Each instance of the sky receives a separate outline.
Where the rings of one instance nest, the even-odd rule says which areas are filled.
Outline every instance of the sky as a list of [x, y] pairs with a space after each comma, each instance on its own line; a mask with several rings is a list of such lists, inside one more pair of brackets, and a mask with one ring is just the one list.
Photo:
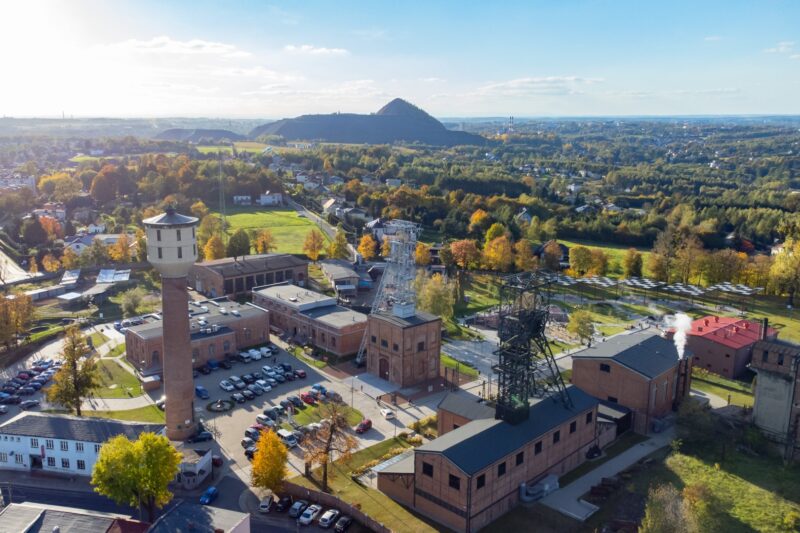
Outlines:
[[308, 113], [374, 112], [391, 99], [400, 96], [439, 117], [779, 114], [800, 114], [800, 1], [689, 1], [567, 0], [535, 1], [310, 1], [298, 2], [178, 0], [3, 0], [0, 4], [0, 116], [60, 116], [286, 118]]

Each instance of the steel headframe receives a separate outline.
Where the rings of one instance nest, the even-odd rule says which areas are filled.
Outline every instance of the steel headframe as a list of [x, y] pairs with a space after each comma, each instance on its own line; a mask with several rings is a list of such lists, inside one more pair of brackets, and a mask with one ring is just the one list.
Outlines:
[[495, 417], [516, 424], [528, 418], [530, 409], [529, 402], [531, 398], [551, 398], [571, 408], [571, 401], [545, 334], [545, 329], [548, 319], [552, 279], [545, 271], [536, 271], [509, 275], [503, 278], [499, 293], [500, 299], [498, 333], [500, 343], [497, 351], [498, 363], [494, 368], [498, 375], [499, 389]]
[[[386, 264], [372, 304], [370, 314], [390, 311], [395, 303], [416, 306], [416, 295], [414, 289], [414, 282], [416, 274], [415, 252], [420, 225], [413, 222], [401, 220], [390, 220], [384, 224], [384, 236], [389, 239], [390, 247], [389, 257], [385, 258]], [[356, 358], [356, 365], [362, 365], [366, 354], [368, 330], [365, 330]]]

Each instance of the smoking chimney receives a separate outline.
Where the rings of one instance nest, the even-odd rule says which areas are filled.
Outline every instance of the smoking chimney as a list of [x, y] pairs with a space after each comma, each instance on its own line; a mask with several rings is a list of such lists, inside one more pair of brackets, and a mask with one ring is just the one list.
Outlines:
[[761, 340], [766, 340], [767, 336], [768, 328], [768, 319], [769, 318], [765, 317], [762, 319], [761, 334]]

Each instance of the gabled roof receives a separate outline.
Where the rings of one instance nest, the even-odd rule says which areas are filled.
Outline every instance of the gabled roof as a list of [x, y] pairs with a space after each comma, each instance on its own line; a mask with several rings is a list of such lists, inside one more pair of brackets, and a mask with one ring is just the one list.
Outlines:
[[471, 420], [490, 418], [494, 418], [495, 410], [481, 401], [482, 399], [468, 392], [461, 390], [448, 393], [438, 404], [437, 409], [445, 410]]
[[235, 258], [225, 258], [197, 263], [196, 262], [195, 267], [202, 267], [211, 269], [219, 273], [224, 277], [244, 275], [291, 268], [308, 264], [308, 261], [289, 254], [258, 254]]
[[561, 424], [598, 404], [598, 400], [572, 385], [566, 388], [574, 406], [568, 408], [556, 398], [541, 399], [531, 404], [529, 418], [516, 425], [492, 418], [475, 420], [417, 448], [417, 453], [440, 453], [468, 475], [473, 475], [525, 445], [539, 438]]
[[121, 434], [131, 439], [136, 439], [141, 433], [148, 432], [160, 433], [164, 428], [164, 424], [149, 424], [88, 417], [77, 417], [68, 415], [27, 412], [23, 412], [0, 426], [0, 434], [69, 440], [98, 443], [102, 443], [110, 438]]
[[654, 378], [676, 366], [678, 362], [678, 353], [674, 342], [663, 337], [655, 330], [647, 329], [612, 337], [591, 347], [572, 355], [573, 359], [587, 359], [591, 358], [604, 359], [610, 359], [648, 378]]

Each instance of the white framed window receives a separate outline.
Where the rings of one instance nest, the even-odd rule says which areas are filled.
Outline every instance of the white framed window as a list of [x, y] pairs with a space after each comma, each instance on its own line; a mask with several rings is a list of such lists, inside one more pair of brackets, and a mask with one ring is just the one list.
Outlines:
[[8, 462], [8, 454], [5, 452], [0, 452], [0, 462], [4, 462], [2, 463]]
[[80, 470], [85, 470], [85, 464], [84, 460], [77, 460], [77, 468]]
[[75, 444], [76, 450], [77, 452], [82, 453], [84, 452], [84, 444], [80, 442], [78, 442]]
[[38, 440], [37, 438], [31, 438], [31, 448], [38, 448], [39, 445]]
[[94, 450], [96, 454], [99, 453], [101, 446], [100, 444], [95, 444], [94, 446]]
[[48, 467], [55, 467], [56, 465], [55, 458], [53, 457], [47, 457], [47, 463]]
[[50, 450], [54, 449], [54, 441], [51, 439], [46, 439], [45, 443], [46, 449]]
[[15, 457], [15, 463], [18, 464], [23, 464], [23, 455], [21, 454], [16, 454]]
[[60, 450], [63, 451], [68, 451], [69, 449], [69, 443], [66, 441], [60, 441]]
[[61, 467], [65, 469], [69, 469], [70, 467], [69, 459], [65, 458], [62, 458], [61, 461]]

